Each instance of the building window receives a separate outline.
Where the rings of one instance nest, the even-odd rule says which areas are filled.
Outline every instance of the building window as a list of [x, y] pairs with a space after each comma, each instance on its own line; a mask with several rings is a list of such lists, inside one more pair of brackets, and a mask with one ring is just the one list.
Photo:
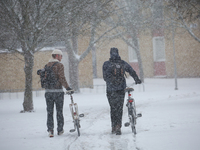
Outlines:
[[[138, 62], [136, 53], [134, 49], [130, 46], [128, 46], [129, 58], [129, 62]], [[131, 45], [133, 45], [133, 43], [132, 38], [129, 38], [128, 40]]]
[[154, 61], [158, 62], [159, 61], [165, 61], [165, 44], [164, 37], [154, 37], [153, 40], [153, 45], [154, 57]]

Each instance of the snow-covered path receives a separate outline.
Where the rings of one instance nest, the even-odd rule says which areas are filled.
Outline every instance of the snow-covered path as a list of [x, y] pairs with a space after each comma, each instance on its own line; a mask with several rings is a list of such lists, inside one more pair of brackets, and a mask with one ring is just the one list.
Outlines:
[[[61, 137], [55, 134], [54, 138], [48, 138], [46, 130], [46, 103], [42, 92], [36, 97], [34, 94], [34, 103], [35, 113], [18, 113], [22, 108], [23, 96], [19, 95], [17, 99], [15, 94], [11, 95], [11, 98], [4, 96], [0, 100], [0, 129], [1, 133], [0, 142], [0, 150], [16, 150], [20, 149], [39, 150], [94, 150], [170, 150], [199, 150], [200, 146], [199, 138], [200, 132], [200, 78], [194, 79], [178, 79], [179, 90], [174, 90], [174, 79], [145, 79], [145, 92], [143, 92], [143, 86], [141, 85], [134, 86], [135, 90], [132, 95], [135, 99], [138, 112], [142, 113], [142, 117], [138, 119], [136, 129], [137, 127], [137, 134], [136, 136], [132, 134], [130, 127], [122, 127], [122, 135], [118, 136], [111, 134], [109, 108], [104, 88], [99, 88], [98, 90], [82, 89], [80, 94], [74, 94], [74, 101], [78, 103], [79, 108], [79, 112], [85, 114], [84, 118], [81, 118], [81, 136], [77, 137], [77, 132], [72, 133], [68, 132], [73, 126], [68, 106], [70, 101], [69, 95], [65, 95], [64, 114], [65, 120], [65, 124], [64, 128], [65, 132]], [[126, 107], [124, 106], [123, 124], [128, 120]], [[95, 84], [106, 84], [100, 79], [95, 80]], [[128, 79], [128, 83], [132, 83], [132, 79]], [[55, 131], [56, 129], [56, 119], [55, 121]]]

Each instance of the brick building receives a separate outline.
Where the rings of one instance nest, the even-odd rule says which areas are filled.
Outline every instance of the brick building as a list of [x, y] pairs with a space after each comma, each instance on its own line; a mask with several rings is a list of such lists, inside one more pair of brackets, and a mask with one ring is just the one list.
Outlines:
[[[174, 78], [174, 63], [173, 42], [171, 34], [156, 35], [152, 36], [148, 35], [144, 35], [140, 34], [138, 40], [139, 38], [139, 46], [143, 65], [144, 77], [147, 78], [159, 77]], [[180, 78], [196, 77], [200, 77], [200, 43], [198, 42], [186, 32], [179, 32], [180, 34], [176, 34], [174, 39], [175, 43], [175, 50], [177, 70], [177, 76]], [[12, 89], [17, 90], [23, 90], [25, 86], [25, 77], [23, 68], [24, 64], [23, 57], [18, 54], [12, 53], [5, 53], [1, 52], [0, 55], [0, 90], [3, 91]], [[104, 62], [109, 59], [110, 55], [110, 47], [116, 47], [119, 49], [119, 53], [122, 59], [130, 63], [132, 67], [136, 70], [139, 76], [138, 62], [134, 50], [127, 46], [123, 41], [119, 40], [115, 40], [111, 42], [104, 42], [104, 44], [98, 48], [96, 48], [96, 75], [98, 78], [102, 78], [102, 66]], [[79, 83], [80, 87], [93, 87], [93, 68], [92, 63], [95, 63], [92, 59], [92, 51], [84, 60], [80, 62], [79, 67]], [[35, 74], [38, 69], [43, 67], [47, 63], [51, 56], [52, 48], [48, 48], [36, 53], [34, 56], [33, 81], [33, 89], [40, 89], [39, 76]], [[67, 79], [69, 80], [68, 61], [68, 57], [66, 52], [64, 52], [64, 48], [60, 48], [63, 49], [64, 54], [62, 62], [65, 66], [65, 74]], [[80, 47], [84, 47], [84, 43], [82, 46], [80, 43]]]

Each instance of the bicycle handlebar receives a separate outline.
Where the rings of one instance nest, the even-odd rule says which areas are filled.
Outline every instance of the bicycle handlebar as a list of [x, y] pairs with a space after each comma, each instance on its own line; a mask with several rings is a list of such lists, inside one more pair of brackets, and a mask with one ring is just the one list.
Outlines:
[[66, 91], [66, 94], [71, 95], [74, 93], [74, 90], [70, 90]]

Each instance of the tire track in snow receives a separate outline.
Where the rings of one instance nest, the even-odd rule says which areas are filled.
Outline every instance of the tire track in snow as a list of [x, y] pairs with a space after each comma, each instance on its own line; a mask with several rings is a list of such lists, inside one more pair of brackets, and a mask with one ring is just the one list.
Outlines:
[[[132, 131], [131, 133], [131, 129], [128, 129], [122, 128], [122, 135], [119, 136], [111, 134], [110, 119], [110, 111], [109, 107], [104, 107], [102, 108], [90, 108], [84, 111], [85, 116], [81, 119], [80, 137], [78, 137], [76, 132], [69, 134], [66, 140], [66, 141], [70, 141], [66, 146], [66, 150], [74, 150], [72, 149], [81, 150], [102, 150], [100, 149], [109, 150], [138, 150], [142, 150], [138, 147], [137, 146], [136, 137], [134, 137]], [[127, 113], [126, 107], [123, 115], [123, 116], [128, 114]], [[74, 136], [76, 136], [75, 140]]]
[[70, 143], [69, 144], [67, 147], [67, 150], [70, 150], [70, 146], [79, 138], [77, 137]]
[[[84, 134], [88, 131], [85, 130], [90, 130], [90, 128], [95, 126], [94, 124], [99, 121], [99, 119], [105, 118], [102, 116], [105, 116], [108, 111], [108, 110], [96, 111], [99, 113], [92, 113], [95, 112], [93, 109], [91, 113], [91, 109], [89, 109], [87, 113], [87, 110], [84, 114], [86, 115], [82, 118], [81, 117], [80, 126], [81, 124], [80, 133], [81, 134], [79, 138], [77, 134], [76, 132], [78, 131], [76, 131], [71, 134], [68, 133], [68, 135], [67, 139], [64, 140], [67, 141], [72, 141], [66, 146], [65, 146], [67, 150], [74, 149], [73, 147], [75, 146], [76, 148], [76, 150], [83, 149], [83, 150], [88, 146], [83, 146], [86, 144], [81, 144], [79, 143], [82, 142], [77, 140], [81, 138], [81, 136], [84, 136]], [[74, 140], [71, 139], [75, 136], [77, 136]], [[86, 132], [84, 133], [83, 131], [84, 131]], [[87, 136], [88, 135], [90, 134], [87, 134]], [[77, 143], [78, 143], [80, 144], [76, 144]], [[84, 126], [85, 125], [87, 126]]]

